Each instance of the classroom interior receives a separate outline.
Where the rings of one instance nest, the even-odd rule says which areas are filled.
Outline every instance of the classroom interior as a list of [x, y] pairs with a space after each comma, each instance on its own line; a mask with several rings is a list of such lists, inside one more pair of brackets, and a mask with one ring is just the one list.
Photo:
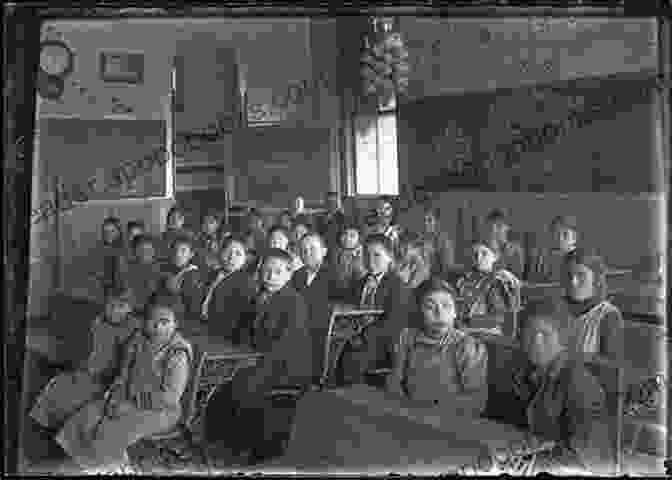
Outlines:
[[[242, 225], [251, 207], [261, 212], [267, 228], [301, 196], [309, 214], [324, 213], [326, 192], [338, 192], [346, 218], [363, 225], [381, 196], [393, 198], [399, 224], [409, 230], [422, 230], [423, 210], [417, 192], [427, 193], [441, 212], [441, 226], [454, 241], [457, 263], [469, 263], [469, 246], [481, 236], [487, 215], [496, 207], [508, 213], [512, 238], [529, 251], [548, 242], [550, 221], [559, 214], [576, 217], [581, 241], [596, 247], [609, 267], [624, 273], [610, 279], [611, 298], [625, 317], [625, 359], [638, 378], [666, 373], [669, 335], [666, 324], [666, 273], [668, 264], [669, 90], [657, 88], [656, 78], [669, 67], [669, 50], [661, 51], [661, 35], [669, 39], [669, 24], [659, 19], [579, 17], [441, 18], [405, 15], [372, 21], [370, 17], [147, 18], [45, 21], [41, 28], [41, 41], [65, 47], [70, 65], [53, 92], [47, 80], [38, 79], [32, 168], [27, 340], [25, 402], [30, 402], [51, 376], [83, 355], [80, 340], [100, 303], [101, 291], [91, 280], [89, 258], [100, 240], [102, 219], [141, 220], [158, 237], [166, 228], [167, 213], [176, 203], [186, 210], [186, 225], [196, 232], [205, 213], [218, 211], [229, 225]], [[384, 98], [362, 95], [362, 39], [373, 32], [399, 32], [408, 51], [408, 81]], [[625, 422], [626, 472], [657, 474], [667, 451], [666, 411], [652, 419]], [[354, 469], [377, 468], [404, 449], [364, 422], [356, 435], [386, 445], [389, 454], [370, 459], [363, 448], [345, 447], [340, 460]], [[423, 423], [409, 415], [389, 421], [390, 432], [421, 422], [428, 452], [441, 440], [438, 417]], [[29, 428], [23, 428], [24, 468], [55, 457], [48, 446], [33, 456]], [[291, 453], [309, 448], [312, 436], [298, 431]], [[426, 458], [422, 472], [442, 468]], [[97, 187], [86, 190], [94, 178]]]

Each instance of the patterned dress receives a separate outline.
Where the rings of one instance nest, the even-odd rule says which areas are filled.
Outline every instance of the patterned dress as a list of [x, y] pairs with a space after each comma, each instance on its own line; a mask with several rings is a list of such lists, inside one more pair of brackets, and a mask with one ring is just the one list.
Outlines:
[[[471, 327], [475, 327], [472, 321], [474, 316], [489, 315], [500, 315], [503, 321], [503, 315], [508, 309], [507, 305], [506, 292], [501, 281], [496, 276], [494, 273], [484, 273], [476, 270], [472, 270], [463, 275], [457, 282], [456, 286], [459, 296], [458, 321], [462, 326]], [[501, 325], [493, 323], [483, 326], [501, 331]]]
[[92, 345], [91, 352], [83, 368], [73, 372], [64, 373], [53, 378], [38, 397], [30, 413], [31, 417], [38, 423], [46, 428], [56, 428], [61, 426], [66, 419], [85, 404], [101, 394], [116, 376], [120, 362], [121, 350], [126, 341], [140, 324], [138, 319], [129, 316], [128, 321], [118, 325], [110, 323], [100, 316], [94, 320], [91, 330], [91, 337]]
[[571, 336], [568, 344], [581, 352], [598, 354], [616, 359], [622, 358], [624, 351], [624, 343], [623, 334], [624, 322], [620, 310], [608, 301], [591, 301], [580, 303], [565, 298], [574, 317], [572, 323]]
[[453, 329], [441, 338], [434, 338], [426, 335], [422, 330], [410, 327], [403, 330], [395, 349], [395, 360], [393, 370], [387, 381], [388, 390], [415, 400], [431, 402], [436, 405], [450, 406], [452, 400], [459, 394], [469, 394], [474, 396], [474, 413], [478, 414], [484, 408], [487, 397], [487, 351], [485, 346], [464, 332]]
[[124, 353], [121, 372], [111, 391], [111, 398], [120, 403], [120, 413], [113, 417], [106, 410], [107, 399], [97, 399], [90, 402], [69, 418], [55, 439], [78, 465], [86, 469], [105, 468], [116, 468], [127, 461], [126, 449], [142, 438], [170, 430], [175, 427], [181, 415], [181, 398], [187, 384], [192, 351], [190, 344], [177, 332], [166, 345], [156, 348], [142, 332], [138, 331], [128, 343]]

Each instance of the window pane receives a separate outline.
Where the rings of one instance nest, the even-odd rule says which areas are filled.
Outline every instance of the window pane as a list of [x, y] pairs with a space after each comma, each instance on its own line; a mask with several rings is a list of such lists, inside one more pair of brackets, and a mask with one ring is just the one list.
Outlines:
[[379, 167], [380, 189], [378, 193], [389, 195], [398, 195], [399, 186], [397, 148], [397, 125], [395, 113], [380, 115], [378, 121], [379, 137], [379, 145], [378, 149], [379, 155]]
[[356, 143], [356, 188], [357, 194], [368, 194], [373, 195], [379, 193], [378, 157], [377, 124], [375, 117], [367, 116], [357, 116], [355, 119]]

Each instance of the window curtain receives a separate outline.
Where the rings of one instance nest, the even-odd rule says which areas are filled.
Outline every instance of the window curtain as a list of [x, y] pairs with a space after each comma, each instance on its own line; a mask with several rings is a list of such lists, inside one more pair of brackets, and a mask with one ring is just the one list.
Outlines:
[[6, 200], [3, 204], [4, 234], [3, 249], [5, 276], [4, 288], [5, 350], [6, 373], [4, 418], [5, 434], [4, 462], [7, 474], [18, 473], [20, 453], [19, 443], [23, 413], [21, 398], [22, 393], [26, 327], [26, 313], [28, 293], [30, 200], [31, 196], [33, 145], [33, 135], [35, 124], [35, 81], [39, 61], [40, 17], [36, 7], [23, 7], [20, 3], [5, 7], [5, 52], [6, 56], [4, 112], [5, 138], [6, 150], [3, 177]]

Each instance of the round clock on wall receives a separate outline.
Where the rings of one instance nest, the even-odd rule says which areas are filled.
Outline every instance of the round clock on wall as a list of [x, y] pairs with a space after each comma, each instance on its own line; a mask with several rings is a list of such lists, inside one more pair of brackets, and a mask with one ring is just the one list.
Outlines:
[[60, 40], [48, 40], [42, 42], [40, 46], [40, 68], [38, 74], [38, 79], [37, 86], [39, 94], [42, 98], [55, 101], [60, 99], [64, 92], [64, 81], [67, 76], [71, 74], [74, 68], [74, 54], [67, 44]]

